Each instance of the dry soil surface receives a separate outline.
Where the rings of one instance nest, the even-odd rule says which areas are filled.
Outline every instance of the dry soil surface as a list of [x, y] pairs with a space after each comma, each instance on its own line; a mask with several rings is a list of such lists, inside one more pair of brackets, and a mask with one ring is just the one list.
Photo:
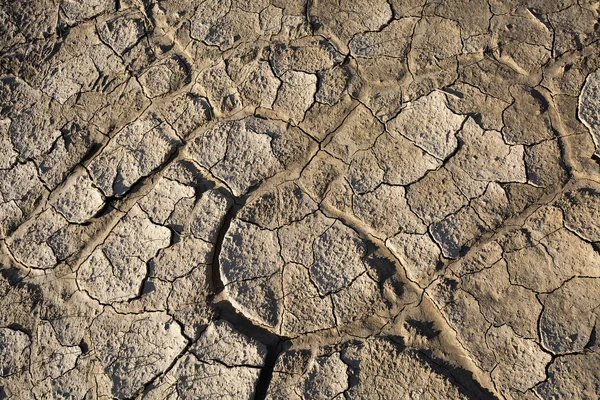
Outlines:
[[582, 0], [0, 0], [0, 399], [597, 399], [600, 392], [600, 150], [600, 1]]

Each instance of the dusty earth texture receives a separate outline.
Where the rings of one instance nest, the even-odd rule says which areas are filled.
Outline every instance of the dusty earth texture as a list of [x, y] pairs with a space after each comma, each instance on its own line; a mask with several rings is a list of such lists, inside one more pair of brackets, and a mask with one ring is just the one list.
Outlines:
[[597, 399], [600, 392], [600, 107], [600, 2], [587, 0], [174, 0], [1, 0], [0, 17], [0, 399]]

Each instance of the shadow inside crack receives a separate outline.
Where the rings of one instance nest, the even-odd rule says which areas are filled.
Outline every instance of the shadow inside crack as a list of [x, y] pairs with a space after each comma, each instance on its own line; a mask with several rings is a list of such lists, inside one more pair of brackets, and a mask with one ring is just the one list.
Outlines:
[[290, 343], [287, 337], [281, 337], [260, 326], [256, 325], [242, 315], [227, 301], [223, 300], [214, 305], [217, 311], [218, 317], [231, 323], [237, 331], [260, 342], [266, 346], [267, 352], [264, 368], [262, 368], [255, 387], [255, 400], [265, 399], [272, 378], [274, 365], [279, 355], [289, 347]]
[[420, 350], [419, 352], [421, 360], [428, 364], [436, 373], [449, 378], [454, 381], [461, 394], [465, 395], [467, 398], [475, 400], [496, 400], [497, 398], [494, 394], [480, 384], [473, 375], [473, 373], [463, 368], [455, 366], [446, 361], [435, 356], [428, 350]]

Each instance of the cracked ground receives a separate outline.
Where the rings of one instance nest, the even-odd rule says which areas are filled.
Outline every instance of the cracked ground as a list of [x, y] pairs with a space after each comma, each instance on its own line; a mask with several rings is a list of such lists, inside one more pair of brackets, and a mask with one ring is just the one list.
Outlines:
[[600, 193], [600, 1], [585, 0], [0, 0], [0, 399], [598, 399], [600, 395]]

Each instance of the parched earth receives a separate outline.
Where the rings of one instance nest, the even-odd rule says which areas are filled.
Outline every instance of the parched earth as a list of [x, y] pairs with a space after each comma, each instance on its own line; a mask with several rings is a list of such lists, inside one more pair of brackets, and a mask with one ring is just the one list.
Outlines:
[[1, 0], [0, 15], [0, 399], [596, 399], [600, 396], [600, 209], [600, 2], [591, 0], [355, 0]]

